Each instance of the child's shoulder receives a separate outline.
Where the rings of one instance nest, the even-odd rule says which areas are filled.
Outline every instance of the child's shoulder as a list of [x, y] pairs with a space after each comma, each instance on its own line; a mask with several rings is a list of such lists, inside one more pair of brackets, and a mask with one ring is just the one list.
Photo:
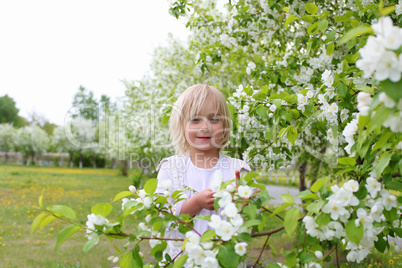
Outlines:
[[171, 168], [176, 166], [178, 162], [178, 160], [185, 156], [177, 155], [173, 155], [162, 159], [159, 163], [157, 168], [155, 169], [158, 171], [162, 168]]

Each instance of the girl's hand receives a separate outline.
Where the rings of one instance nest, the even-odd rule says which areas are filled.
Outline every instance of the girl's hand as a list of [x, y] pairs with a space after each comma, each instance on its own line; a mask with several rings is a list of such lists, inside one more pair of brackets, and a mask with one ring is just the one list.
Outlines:
[[200, 192], [196, 195], [197, 200], [197, 204], [202, 208], [204, 208], [210, 210], [214, 210], [214, 204], [215, 198], [213, 195], [216, 193], [209, 188]]

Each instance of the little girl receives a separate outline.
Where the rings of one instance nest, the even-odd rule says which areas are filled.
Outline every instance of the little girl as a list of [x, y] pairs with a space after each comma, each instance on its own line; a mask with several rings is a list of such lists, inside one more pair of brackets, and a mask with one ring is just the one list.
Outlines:
[[[221, 153], [222, 148], [228, 143], [231, 129], [231, 122], [229, 110], [225, 99], [221, 92], [212, 86], [204, 85], [194, 85], [185, 90], [178, 99], [173, 107], [170, 122], [170, 137], [176, 149], [176, 155], [163, 159], [158, 166], [158, 185], [157, 194], [166, 191], [159, 186], [166, 180], [171, 181], [170, 193], [185, 189], [187, 199], [177, 203], [173, 210], [174, 215], [185, 214], [192, 216], [207, 216], [215, 214], [214, 207], [214, 192], [210, 189], [216, 171], [221, 171], [224, 181], [231, 180], [235, 178], [239, 179], [241, 174], [249, 172], [251, 168], [244, 161], [226, 156]], [[201, 235], [209, 228], [208, 221], [198, 220], [194, 222], [194, 229]], [[173, 246], [173, 243], [169, 243], [171, 259], [180, 253], [181, 249]], [[171, 235], [178, 237], [182, 237], [179, 231], [174, 231]]]

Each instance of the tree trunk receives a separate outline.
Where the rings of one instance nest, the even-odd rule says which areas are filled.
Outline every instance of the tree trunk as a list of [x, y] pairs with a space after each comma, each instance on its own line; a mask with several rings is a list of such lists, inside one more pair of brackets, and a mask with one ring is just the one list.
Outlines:
[[8, 162], [8, 153], [6, 150], [5, 155], [5, 162], [3, 163], [7, 164]]
[[115, 169], [116, 169], [117, 163], [116, 159], [114, 158], [113, 157], [113, 161], [112, 168]]
[[82, 157], [83, 159], [82, 152], [80, 155], [79, 168], [82, 168], [83, 164], [82, 161]]
[[300, 192], [306, 190], [306, 180], [305, 176], [306, 170], [306, 161], [299, 166], [299, 171], [300, 175], [299, 180], [299, 190]]
[[93, 168], [96, 169], [96, 157], [94, 154], [93, 161]]
[[121, 160], [122, 165], [121, 169], [123, 177], [124, 176], [128, 176], [128, 165], [127, 160]]

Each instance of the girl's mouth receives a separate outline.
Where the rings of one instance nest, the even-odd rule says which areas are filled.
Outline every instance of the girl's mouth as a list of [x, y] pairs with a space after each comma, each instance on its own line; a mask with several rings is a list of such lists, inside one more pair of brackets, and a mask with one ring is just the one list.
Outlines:
[[197, 137], [202, 140], [208, 140], [212, 138], [209, 137]]

